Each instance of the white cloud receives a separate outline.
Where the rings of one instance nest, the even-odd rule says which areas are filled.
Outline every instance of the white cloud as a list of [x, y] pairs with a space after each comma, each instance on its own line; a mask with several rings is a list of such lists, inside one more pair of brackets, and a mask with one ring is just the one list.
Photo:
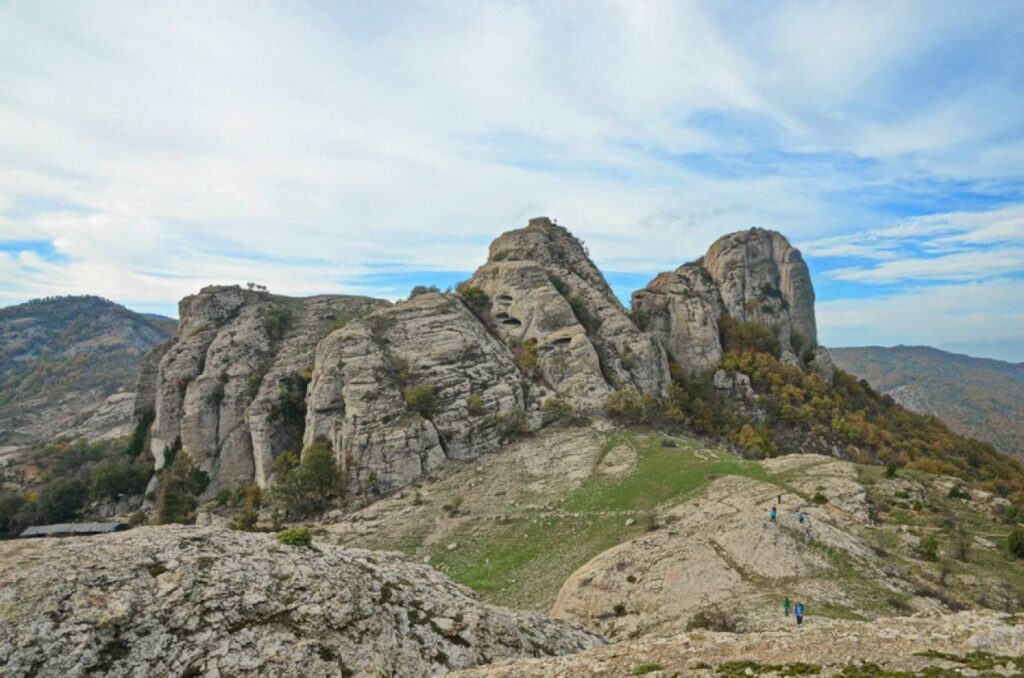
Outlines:
[[[5, 2], [0, 14], [0, 240], [48, 240], [68, 262], [24, 260], [0, 250], [0, 297], [14, 299], [45, 294], [90, 292], [133, 302], [173, 301], [207, 283], [259, 280], [284, 293], [372, 290], [359, 277], [387, 264], [412, 269], [470, 270], [484, 258], [489, 238], [538, 214], [553, 215], [587, 240], [598, 263], [608, 270], [664, 270], [693, 258], [724, 232], [756, 225], [778, 228], [819, 256], [859, 256], [880, 262], [883, 278], [900, 270], [897, 234], [861, 235], [884, 219], [855, 189], [913, 183], [939, 175], [966, 181], [1018, 182], [1022, 165], [1006, 141], [1021, 124], [1014, 98], [1024, 70], [1017, 46], [997, 40], [1024, 16], [1020, 7], [963, 9], [943, 4], [784, 3], [770, 8], [724, 4], [637, 2], [510, 4], [506, 3], [200, 3], [105, 1], [60, 2]], [[904, 96], [902, 89], [954, 35], [1001, 66], [990, 78], [944, 78], [962, 85], [946, 97]], [[961, 212], [957, 224], [904, 224], [904, 228], [934, 228], [933, 249], [1017, 242], [1020, 208], [976, 226]], [[777, 172], [756, 155], [744, 173], [720, 172], [685, 158], [765, 151], [823, 154], [820, 164]]]
[[997, 279], [985, 282], [914, 288], [903, 293], [865, 299], [843, 299], [819, 302], [817, 306], [819, 337], [823, 344], [835, 346], [888, 345], [912, 343], [930, 345], [951, 350], [1015, 361], [1021, 361], [1020, 339], [1024, 334], [1024, 279]]

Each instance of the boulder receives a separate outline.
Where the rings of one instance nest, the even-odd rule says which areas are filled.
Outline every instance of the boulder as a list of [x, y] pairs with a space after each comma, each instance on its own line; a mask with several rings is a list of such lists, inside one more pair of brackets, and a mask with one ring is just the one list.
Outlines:
[[89, 675], [320, 676], [434, 676], [496, 660], [575, 652], [602, 644], [601, 638], [572, 624], [489, 606], [430, 567], [398, 556], [315, 543], [312, 547], [286, 546], [268, 535], [213, 528], [158, 527], [85, 538], [0, 543], [0, 663], [6, 676], [72, 677]]

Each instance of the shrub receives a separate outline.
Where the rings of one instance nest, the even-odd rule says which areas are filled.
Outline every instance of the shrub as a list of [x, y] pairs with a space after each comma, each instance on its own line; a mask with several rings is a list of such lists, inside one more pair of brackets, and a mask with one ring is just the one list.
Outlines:
[[1008, 550], [1011, 556], [1016, 559], [1024, 559], [1024, 528], [1020, 527], [1016, 527], [1009, 535], [1008, 540]]
[[686, 630], [702, 629], [706, 630], [724, 632], [736, 632], [738, 629], [738, 622], [735, 617], [724, 609], [716, 605], [712, 605], [697, 612], [686, 624]]
[[43, 519], [47, 522], [52, 523], [65, 521], [74, 518], [83, 506], [88, 496], [88, 490], [85, 484], [81, 479], [75, 477], [67, 479], [58, 479], [44, 486], [38, 496], [37, 505]]
[[644, 662], [633, 669], [631, 675], [637, 676], [644, 675], [655, 671], [659, 671], [663, 670], [663, 666], [661, 664], [654, 662]]
[[517, 366], [528, 376], [535, 377], [538, 369], [538, 342], [536, 338], [531, 338], [525, 341], [521, 341], [514, 339], [510, 342], [510, 346], [513, 352]]
[[404, 398], [408, 409], [415, 412], [428, 419], [434, 415], [437, 404], [434, 387], [427, 385], [412, 385], [406, 387], [403, 392]]
[[960, 499], [969, 501], [971, 497], [970, 493], [963, 488], [962, 486], [958, 485], [953, 485], [948, 492], [948, 498]]
[[291, 546], [307, 547], [311, 545], [312, 541], [312, 536], [309, 530], [304, 527], [292, 527], [276, 533], [276, 538], [280, 543]]
[[650, 324], [649, 317], [645, 310], [641, 308], [633, 308], [628, 312], [629, 317], [636, 327], [642, 331], [646, 331], [649, 327]]
[[276, 341], [282, 339], [293, 321], [293, 312], [286, 306], [281, 305], [274, 306], [266, 310], [263, 317], [263, 326], [269, 338]]
[[413, 287], [409, 295], [409, 299], [413, 298], [420, 295], [430, 293], [439, 293], [440, 291], [438, 287], [434, 285], [425, 286], [423, 285], [418, 285]]
[[472, 394], [467, 397], [466, 401], [468, 413], [474, 416], [478, 416], [484, 413], [485, 409], [484, 401], [482, 397], [476, 394]]
[[90, 495], [94, 500], [115, 499], [123, 495], [131, 496], [143, 493], [151, 475], [151, 466], [146, 460], [122, 455], [117, 457], [111, 457], [99, 463], [92, 472]]
[[823, 505], [828, 503], [828, 498], [822, 492], [818, 491], [813, 496], [811, 501], [816, 505]]
[[197, 469], [185, 454], [177, 454], [170, 466], [164, 470], [156, 502], [156, 516], [158, 524], [181, 523], [190, 523], [194, 521], [194, 511], [197, 505], [197, 496], [205, 490], [209, 483], [207, 474]]
[[769, 432], [762, 426], [755, 427], [748, 424], [744, 424], [735, 438], [735, 442], [749, 452], [760, 458], [766, 458], [773, 457], [777, 454], [778, 449]]
[[546, 399], [543, 403], [541, 408], [542, 416], [542, 422], [546, 425], [571, 416], [573, 412], [571, 407], [568, 402], [558, 396], [553, 396]]
[[239, 488], [242, 497], [241, 501], [242, 507], [234, 516], [230, 524], [231, 529], [250, 531], [254, 529], [258, 520], [258, 511], [262, 502], [262, 491], [260, 487], [256, 485], [247, 485]]
[[344, 472], [339, 468], [334, 454], [327, 439], [319, 436], [303, 453], [300, 461], [294, 453], [285, 453], [274, 462], [275, 482], [272, 493], [275, 503], [289, 515], [296, 516], [307, 515], [324, 509], [330, 500], [342, 495], [346, 478]]
[[899, 467], [895, 461], [891, 461], [886, 464], [884, 476], [887, 478], [893, 478], [897, 477], [897, 472]]
[[927, 561], [936, 562], [938, 561], [938, 542], [934, 535], [927, 535], [921, 539], [919, 547], [919, 552], [922, 559]]
[[620, 424], [633, 425], [648, 423], [658, 414], [659, 402], [649, 394], [641, 394], [635, 389], [631, 387], [622, 390], [618, 390], [609, 395], [605, 402], [604, 411], [607, 416]]
[[489, 297], [483, 289], [466, 284], [459, 286], [457, 293], [463, 301], [474, 313], [478, 315], [484, 311], [488, 305], [490, 301]]
[[720, 338], [723, 348], [727, 352], [753, 352], [767, 354], [779, 359], [781, 353], [781, 344], [774, 329], [761, 323], [755, 322], [738, 322], [730, 316], [726, 315], [719, 319], [719, 326]]
[[506, 442], [524, 436], [528, 431], [527, 420], [525, 411], [520, 408], [515, 408], [503, 414], [495, 416], [495, 426], [500, 438]]

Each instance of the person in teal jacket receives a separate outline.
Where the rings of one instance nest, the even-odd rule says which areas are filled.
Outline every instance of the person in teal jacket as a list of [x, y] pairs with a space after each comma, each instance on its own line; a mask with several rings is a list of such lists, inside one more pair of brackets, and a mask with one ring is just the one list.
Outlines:
[[805, 608], [803, 602], [797, 602], [794, 609], [797, 625], [801, 627], [805, 612]]

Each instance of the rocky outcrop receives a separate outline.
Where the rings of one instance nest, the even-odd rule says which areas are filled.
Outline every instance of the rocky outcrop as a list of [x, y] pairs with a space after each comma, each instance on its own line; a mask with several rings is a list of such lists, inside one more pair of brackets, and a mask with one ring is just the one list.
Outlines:
[[602, 639], [571, 624], [481, 604], [472, 593], [427, 566], [411, 563], [397, 555], [326, 546], [296, 547], [279, 544], [272, 536], [209, 528], [144, 528], [92, 538], [0, 543], [0, 665], [7, 676], [161, 675], [248, 676], [431, 676], [500, 659], [567, 654], [599, 645]]
[[645, 289], [633, 293], [633, 306], [645, 314], [651, 330], [675, 362], [686, 372], [692, 374], [707, 371], [717, 366], [722, 354], [718, 322], [726, 315], [740, 323], [756, 322], [773, 328], [780, 341], [783, 361], [801, 365], [806, 351], [816, 346], [817, 338], [814, 311], [814, 294], [808, 269], [799, 252], [780, 233], [757, 228], [726, 235], [716, 241], [702, 259], [682, 266], [673, 272], [659, 274]]
[[142, 389], [136, 411], [143, 411], [152, 395], [154, 419], [151, 431], [151, 449], [158, 470], [164, 466], [166, 450], [179, 446], [212, 480], [208, 492], [240, 482], [269, 483], [273, 459], [286, 450], [300, 451], [302, 444], [306, 384], [310, 377], [316, 343], [337, 326], [382, 306], [388, 302], [352, 296], [322, 296], [298, 299], [234, 287], [208, 287], [180, 302], [180, 327], [177, 335], [161, 357], [154, 387]]
[[665, 676], [778, 675], [879, 676], [1019, 675], [1024, 668], [1024, 627], [1012, 616], [986, 612], [964, 612], [955, 614], [881, 619], [868, 622], [809, 618], [800, 630], [790, 621], [783, 629], [742, 634], [701, 631], [610, 645], [561, 658], [513, 660], [496, 665], [456, 672], [461, 677], [485, 676], [489, 678], [575, 678], [636, 675]]
[[504, 233], [491, 244], [488, 261], [478, 269], [467, 285], [483, 289], [491, 302], [483, 315], [491, 330], [505, 342], [536, 353], [536, 375], [542, 389], [548, 389], [569, 400], [578, 410], [598, 412], [612, 389], [632, 387], [646, 393], [661, 394], [667, 384], [667, 367], [661, 347], [635, 326], [584, 248], [566, 229], [543, 217], [530, 220], [528, 227]]
[[[720, 610], [749, 631], [775, 627], [781, 599], [803, 599], [812, 608], [820, 602], [851, 608], [850, 615], [869, 616], [871, 611], [857, 609], [856, 586], [877, 586], [876, 600], [903, 597], [909, 610], [938, 612], [944, 608], [935, 599], [916, 596], [915, 582], [899, 577], [859, 534], [859, 529], [870, 523], [867, 499], [853, 464], [815, 455], [798, 455], [759, 462], [765, 474], [786, 478], [787, 493], [772, 481], [733, 476], [713, 480], [701, 497], [664, 511], [657, 519], [668, 527], [635, 538], [600, 554], [567, 578], [551, 611], [554, 616], [579, 620], [613, 639], [625, 639], [647, 634], [679, 632], [698, 613]], [[839, 576], [838, 566], [854, 567], [865, 582], [855, 585]], [[806, 500], [816, 492], [828, 497], [827, 506], [814, 506]], [[769, 520], [768, 511], [774, 505], [779, 511], [775, 523]], [[806, 513], [805, 522], [798, 521], [797, 509]]]
[[320, 436], [327, 438], [347, 471], [351, 490], [383, 492], [402, 486], [433, 471], [448, 459], [469, 460], [496, 449], [502, 441], [501, 418], [524, 413], [525, 399], [520, 373], [510, 350], [491, 335], [461, 301], [454, 297], [430, 292], [374, 313], [330, 335], [318, 345], [309, 391], [305, 435], [307, 446]]

